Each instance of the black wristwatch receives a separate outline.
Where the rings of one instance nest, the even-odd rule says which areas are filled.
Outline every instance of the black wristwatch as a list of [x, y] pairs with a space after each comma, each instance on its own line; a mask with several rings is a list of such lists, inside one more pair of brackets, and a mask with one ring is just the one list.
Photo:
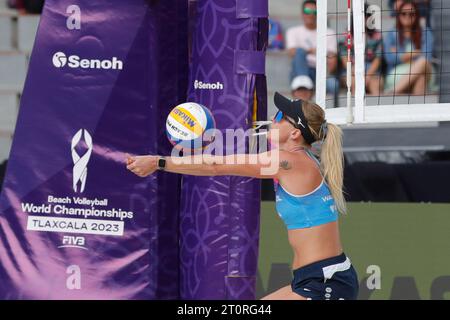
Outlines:
[[160, 156], [158, 159], [157, 164], [158, 170], [160, 170], [164, 171], [166, 167], [166, 160], [164, 156]]

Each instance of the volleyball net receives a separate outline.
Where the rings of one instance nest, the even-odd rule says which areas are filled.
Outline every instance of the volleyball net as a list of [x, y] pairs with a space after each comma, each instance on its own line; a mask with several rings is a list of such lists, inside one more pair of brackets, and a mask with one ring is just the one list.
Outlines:
[[346, 1], [332, 0], [317, 0], [317, 34], [316, 101], [321, 105], [326, 106], [329, 117], [338, 123], [443, 121], [450, 120], [450, 95], [449, 68], [446, 63], [450, 57], [449, 31], [450, 25], [447, 21], [450, 16], [450, 2], [441, 0], [418, 0], [414, 1], [398, 0], [350, 0]]

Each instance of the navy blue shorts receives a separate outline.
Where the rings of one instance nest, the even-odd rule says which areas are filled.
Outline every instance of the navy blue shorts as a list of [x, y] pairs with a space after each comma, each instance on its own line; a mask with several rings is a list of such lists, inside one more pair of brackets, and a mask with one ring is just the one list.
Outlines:
[[357, 300], [359, 286], [357, 274], [348, 257], [343, 252], [341, 255], [321, 260], [294, 270], [293, 273], [294, 277], [291, 284], [292, 290], [302, 296], [310, 300]]

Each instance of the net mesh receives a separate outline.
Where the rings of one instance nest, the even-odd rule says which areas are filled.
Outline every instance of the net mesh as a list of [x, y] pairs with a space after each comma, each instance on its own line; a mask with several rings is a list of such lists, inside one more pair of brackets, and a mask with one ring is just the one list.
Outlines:
[[[366, 105], [419, 104], [446, 102], [450, 101], [450, 84], [447, 86], [450, 70], [446, 63], [450, 50], [447, 39], [450, 23], [446, 22], [450, 16], [450, 1], [440, 0], [418, 0], [414, 1], [396, 0], [373, 0], [365, 2], [365, 25], [364, 29], [365, 49], [364, 56], [365, 72], [364, 76], [366, 95]], [[327, 35], [329, 44], [336, 43], [336, 48], [328, 45], [327, 60], [327, 93], [326, 104], [327, 108], [346, 106], [346, 87], [347, 37], [347, 1], [337, 0], [328, 0], [328, 10], [327, 17], [329, 30]], [[355, 54], [353, 45], [351, 57], [353, 71]], [[354, 76], [352, 76], [352, 92], [354, 93]]]

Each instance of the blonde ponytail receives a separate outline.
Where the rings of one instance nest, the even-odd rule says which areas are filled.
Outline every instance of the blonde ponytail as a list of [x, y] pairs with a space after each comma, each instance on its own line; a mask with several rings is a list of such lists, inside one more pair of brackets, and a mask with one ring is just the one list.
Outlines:
[[334, 124], [328, 123], [328, 130], [322, 147], [320, 156], [321, 160], [321, 168], [335, 202], [338, 212], [345, 214], [347, 210], [343, 190], [344, 158], [342, 148], [342, 130]]
[[303, 101], [302, 106], [303, 112], [308, 122], [308, 125], [310, 130], [317, 141], [323, 141], [320, 157], [321, 169], [336, 204], [336, 208], [339, 212], [344, 214], [347, 212], [343, 189], [344, 155], [343, 157], [342, 142], [343, 134], [341, 129], [337, 126], [326, 122], [327, 130], [323, 130], [323, 126], [325, 123], [325, 112], [320, 106], [310, 101]]

